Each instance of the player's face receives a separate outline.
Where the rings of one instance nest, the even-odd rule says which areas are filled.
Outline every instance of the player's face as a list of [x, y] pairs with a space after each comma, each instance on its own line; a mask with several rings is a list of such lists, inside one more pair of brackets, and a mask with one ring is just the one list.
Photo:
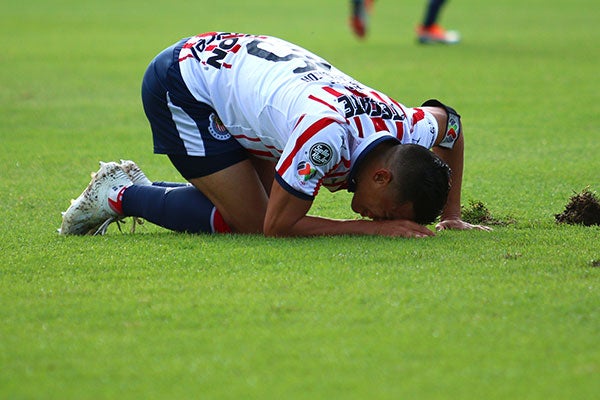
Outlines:
[[389, 189], [383, 188], [379, 190], [375, 190], [359, 185], [358, 184], [351, 204], [352, 210], [358, 213], [362, 216], [375, 220], [396, 220], [401, 219], [410, 220], [414, 220], [414, 212], [412, 203], [408, 202], [402, 203], [398, 203], [395, 196]]

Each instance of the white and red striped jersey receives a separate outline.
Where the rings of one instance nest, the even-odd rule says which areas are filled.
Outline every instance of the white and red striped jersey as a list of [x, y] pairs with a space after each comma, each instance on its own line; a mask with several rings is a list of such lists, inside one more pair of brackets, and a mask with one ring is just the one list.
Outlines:
[[276, 161], [276, 176], [280, 184], [293, 194], [311, 200], [323, 186], [332, 191], [348, 188], [350, 171], [360, 156], [382, 140], [396, 140], [402, 143], [416, 143], [428, 148], [432, 147], [437, 135], [437, 124], [434, 117], [418, 108], [407, 108], [386, 95], [356, 81], [313, 53], [278, 38], [234, 33], [210, 32], [190, 38], [179, 53], [179, 65], [184, 82], [196, 100], [210, 105], [217, 113], [223, 124], [235, 139], [250, 153], [259, 157]]

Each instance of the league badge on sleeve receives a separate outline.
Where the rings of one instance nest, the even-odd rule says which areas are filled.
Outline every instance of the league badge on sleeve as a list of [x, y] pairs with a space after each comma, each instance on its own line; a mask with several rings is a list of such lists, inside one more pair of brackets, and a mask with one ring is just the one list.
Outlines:
[[439, 146], [445, 148], [452, 149], [454, 145], [460, 134], [460, 118], [456, 115], [450, 112], [448, 116], [447, 129], [445, 135], [441, 142], [440, 141]]
[[321, 166], [325, 165], [330, 162], [333, 155], [333, 150], [328, 144], [321, 142], [315, 144], [310, 148], [309, 153], [309, 157], [312, 162], [317, 166]]
[[312, 167], [310, 163], [305, 161], [301, 161], [297, 166], [297, 172], [301, 183], [307, 182], [309, 180], [316, 175], [316, 170]]

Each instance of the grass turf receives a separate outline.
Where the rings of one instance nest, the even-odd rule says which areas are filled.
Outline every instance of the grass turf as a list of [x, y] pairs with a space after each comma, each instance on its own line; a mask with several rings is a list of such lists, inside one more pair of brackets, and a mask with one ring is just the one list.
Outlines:
[[[377, 2], [368, 39], [360, 43], [351, 36], [346, 25], [346, 3], [307, 1], [298, 4], [234, 1], [207, 6], [193, 2], [37, 2], [6, 4], [0, 14], [1, 71], [0, 75], [1, 209], [0, 251], [0, 398], [337, 398], [590, 398], [600, 392], [598, 336], [600, 229], [558, 225], [553, 220], [572, 194], [588, 186], [600, 191], [599, 103], [595, 84], [600, 55], [596, 50], [600, 32], [596, 25], [600, 12], [592, 0], [574, 0], [568, 7], [558, 1], [450, 2], [441, 22], [462, 32], [464, 42], [454, 47], [422, 47], [415, 44], [413, 30], [423, 10], [420, 3]], [[460, 110], [465, 124], [467, 147], [463, 202], [482, 200], [494, 214], [513, 216], [517, 223], [486, 232], [444, 232], [425, 240], [349, 237], [277, 240], [251, 236], [196, 236], [172, 234], [146, 224], [134, 235], [121, 235], [114, 228], [107, 237], [67, 238], [56, 236], [61, 210], [84, 188], [99, 159], [133, 158], [153, 179], [179, 180], [165, 158], [152, 155], [150, 136], [139, 99], [139, 84], [146, 65], [156, 53], [180, 37], [204, 31], [222, 29], [279, 35], [319, 53], [344, 71], [410, 106], [435, 96]], [[313, 212], [349, 219], [348, 194], [321, 194]]]

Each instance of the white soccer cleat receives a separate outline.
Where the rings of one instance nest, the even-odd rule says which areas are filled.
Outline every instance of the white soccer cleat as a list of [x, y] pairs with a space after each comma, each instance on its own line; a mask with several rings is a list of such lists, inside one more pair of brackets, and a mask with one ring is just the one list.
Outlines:
[[148, 186], [152, 185], [152, 181], [150, 181], [139, 167], [134, 161], [130, 160], [125, 160], [121, 159], [121, 163], [120, 165], [123, 170], [129, 177], [133, 184], [143, 186]]
[[134, 184], [118, 163], [113, 162], [105, 163], [100, 161], [100, 169], [94, 174], [90, 183], [80, 196], [75, 199], [63, 215], [62, 225], [58, 232], [62, 235], [79, 235], [96, 234], [107, 220], [115, 221], [123, 217], [120, 213], [120, 198], [124, 189]]

